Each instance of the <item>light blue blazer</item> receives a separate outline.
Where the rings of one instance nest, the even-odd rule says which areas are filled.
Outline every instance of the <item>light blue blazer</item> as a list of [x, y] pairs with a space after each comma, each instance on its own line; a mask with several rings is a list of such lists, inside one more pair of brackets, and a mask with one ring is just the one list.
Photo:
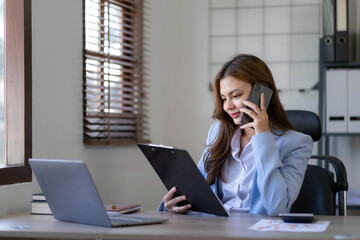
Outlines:
[[[266, 214], [270, 216], [278, 216], [279, 213], [286, 213], [290, 211], [291, 207], [298, 195], [302, 184], [308, 161], [312, 155], [313, 142], [310, 136], [294, 131], [287, 131], [282, 137], [269, 132], [264, 132], [254, 135], [251, 139], [252, 148], [254, 152], [255, 169], [252, 189], [250, 201], [250, 213], [257, 214]], [[220, 125], [220, 122], [215, 122], [211, 127], [209, 131], [204, 152], [198, 164], [198, 168], [206, 180], [207, 173], [204, 168], [204, 157], [207, 152], [209, 147], [217, 137]], [[215, 183], [210, 186], [214, 193], [222, 200], [222, 189], [218, 179], [215, 179]], [[165, 210], [162, 202], [157, 210]], [[233, 157], [230, 153], [229, 157]]]

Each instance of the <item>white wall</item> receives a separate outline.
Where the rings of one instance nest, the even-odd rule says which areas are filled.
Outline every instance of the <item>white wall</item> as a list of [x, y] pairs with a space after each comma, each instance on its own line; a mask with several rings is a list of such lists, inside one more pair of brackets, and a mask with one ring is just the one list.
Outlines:
[[[145, 210], [155, 209], [166, 191], [156, 174], [136, 146], [85, 146], [82, 142], [82, 0], [32, 0], [33, 32], [33, 157], [41, 158], [78, 159], [86, 161], [102, 197], [105, 202], [140, 203]], [[150, 21], [145, 24], [149, 27], [149, 75], [150, 134], [153, 142], [171, 145], [189, 150], [196, 163], [200, 157], [205, 143], [207, 131], [213, 120], [211, 118], [213, 103], [212, 97], [208, 89], [209, 76], [208, 71], [208, 0], [150, 0]], [[28, 183], [0, 187], [0, 215], [21, 211], [30, 210], [31, 194], [40, 190], [37, 184]], [[290, 105], [295, 104], [290, 97], [285, 99]], [[310, 108], [315, 108], [316, 102]]]
[[150, 0], [151, 14], [150, 30], [151, 36], [150, 72], [151, 78], [150, 96], [152, 105], [150, 105], [152, 138], [154, 142], [166, 144], [188, 149], [196, 161], [200, 158], [208, 129], [212, 121], [211, 116], [213, 105], [212, 95], [208, 90], [209, 77], [208, 72], [208, 29], [207, 25], [208, 17], [208, 0], [193, 0]]
[[[85, 146], [82, 142], [82, 0], [32, 0], [33, 54], [33, 158], [80, 159], [86, 161], [104, 202], [140, 203], [143, 209], [155, 209], [165, 193], [165, 189], [150, 165], [136, 146]], [[208, 129], [211, 123], [212, 99], [208, 90], [207, 61], [207, 0], [198, 1], [155, 0], [151, 1], [150, 21], [145, 24], [149, 26], [150, 37], [149, 60], [150, 76], [149, 80], [150, 132], [152, 142], [175, 145], [180, 148], [187, 148], [196, 161], [200, 158]], [[38, 185], [29, 183], [9, 186], [0, 188], [0, 215], [18, 211], [30, 210], [31, 193], [39, 191]]]
[[[82, 1], [63, 1], [33, 0], [33, 137], [33, 156], [40, 158], [80, 159], [86, 161], [102, 196], [105, 202], [133, 202], [140, 203], [144, 209], [155, 209], [165, 193], [165, 189], [150, 165], [136, 146], [85, 146], [82, 141]], [[201, 108], [210, 98], [207, 87], [206, 71], [206, 43], [207, 39], [206, 20], [206, 1], [199, 1], [195, 4], [190, 1], [151, 1], [150, 21], [146, 24], [151, 32], [149, 53], [150, 83], [149, 97], [150, 105], [150, 133], [152, 142], [170, 144], [188, 149], [195, 159], [199, 158], [209, 123], [208, 112]], [[207, 120], [207, 124], [199, 120], [200, 114]], [[198, 23], [202, 27], [196, 27]]]

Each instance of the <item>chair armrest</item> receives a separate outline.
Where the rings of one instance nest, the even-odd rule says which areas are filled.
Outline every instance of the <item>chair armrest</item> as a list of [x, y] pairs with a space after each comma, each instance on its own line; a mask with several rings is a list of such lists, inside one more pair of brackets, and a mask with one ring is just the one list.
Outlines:
[[311, 158], [316, 159], [323, 160], [330, 164], [331, 164], [335, 171], [336, 175], [336, 179], [337, 179], [336, 183], [337, 191], [347, 191], [348, 189], [348, 185], [346, 169], [342, 161], [339, 159], [333, 156], [325, 155], [312, 155]]

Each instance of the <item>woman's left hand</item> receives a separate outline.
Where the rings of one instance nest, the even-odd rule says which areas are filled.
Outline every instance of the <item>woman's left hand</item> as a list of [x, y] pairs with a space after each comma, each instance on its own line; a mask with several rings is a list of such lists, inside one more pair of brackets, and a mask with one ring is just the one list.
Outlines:
[[252, 109], [249, 109], [245, 107], [239, 110], [244, 114], [248, 114], [254, 121], [243, 125], [242, 124], [241, 129], [243, 129], [251, 127], [255, 130], [255, 134], [257, 134], [263, 132], [268, 132], [271, 130], [269, 129], [268, 116], [266, 111], [265, 102], [265, 96], [262, 92], [260, 99], [260, 108], [255, 104], [249, 101], [244, 101], [244, 105], [249, 107]]

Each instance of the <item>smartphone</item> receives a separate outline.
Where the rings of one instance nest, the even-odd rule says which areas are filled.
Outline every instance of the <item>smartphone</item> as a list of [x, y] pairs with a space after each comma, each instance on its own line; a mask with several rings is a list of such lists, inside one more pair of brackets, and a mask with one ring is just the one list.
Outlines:
[[[260, 101], [261, 93], [264, 93], [265, 97], [265, 107], [267, 108], [271, 98], [273, 91], [273, 90], [261, 84], [255, 83], [252, 88], [252, 89], [248, 98], [248, 101], [250, 101], [254, 103], [258, 106], [260, 107]], [[241, 117], [241, 123], [246, 124], [253, 121], [253, 120], [250, 116], [245, 113], [243, 113]], [[248, 109], [252, 110], [251, 108], [247, 106]]]
[[282, 219], [284, 222], [295, 223], [312, 223], [316, 221], [318, 219], [314, 217], [314, 214], [310, 213], [280, 213], [279, 215]]

